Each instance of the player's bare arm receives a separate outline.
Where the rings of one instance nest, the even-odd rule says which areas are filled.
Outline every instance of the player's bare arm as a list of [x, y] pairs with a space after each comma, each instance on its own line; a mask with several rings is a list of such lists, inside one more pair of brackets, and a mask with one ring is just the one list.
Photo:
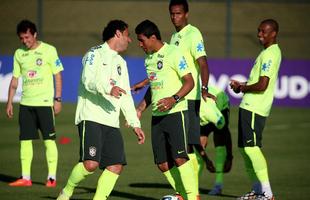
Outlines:
[[10, 83], [8, 95], [8, 99], [6, 107], [6, 113], [8, 118], [12, 118], [14, 113], [13, 112], [13, 98], [16, 92], [18, 85], [18, 78], [17, 78], [13, 76]]
[[145, 140], [145, 135], [142, 129], [137, 127], [136, 128], [135, 126], [134, 131], [137, 136], [138, 140], [138, 144], [144, 144]]
[[132, 86], [131, 89], [132, 91], [137, 92], [143, 88], [147, 85], [149, 84], [149, 80], [150, 79], [146, 78], [145, 79]]
[[54, 105], [54, 109], [55, 115], [59, 114], [61, 112], [62, 106], [61, 100], [62, 92], [62, 77], [61, 72], [58, 72], [58, 73], [54, 75], [55, 83], [55, 94]]
[[200, 57], [196, 60], [200, 68], [201, 86], [202, 84], [201, 94], [204, 100], [206, 101], [207, 99], [207, 97], [216, 100], [216, 97], [208, 92], [207, 87], [208, 86], [209, 74], [208, 64], [206, 56], [201, 56], [203, 57]]
[[193, 89], [194, 85], [194, 81], [192, 76], [190, 72], [189, 74], [187, 74], [182, 77], [183, 85], [179, 91], [175, 94], [174, 93], [171, 97], [167, 97], [159, 100], [157, 104], [158, 110], [162, 112], [164, 112], [171, 109], [180, 99], [184, 97]]
[[256, 93], [265, 91], [267, 89], [269, 82], [269, 77], [265, 76], [260, 76], [259, 81], [257, 83], [250, 85], [245, 85], [247, 84], [240, 85], [240, 91], [244, 93]]

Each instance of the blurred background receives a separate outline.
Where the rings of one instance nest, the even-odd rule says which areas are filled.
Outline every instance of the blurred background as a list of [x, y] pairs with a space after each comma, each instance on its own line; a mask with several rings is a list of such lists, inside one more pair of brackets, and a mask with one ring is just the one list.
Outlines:
[[[0, 5], [0, 55], [11, 55], [20, 44], [16, 34], [16, 24], [22, 19], [27, 18], [35, 22], [39, 29], [41, 39], [56, 46], [60, 55], [82, 55], [92, 46], [101, 43], [101, 33], [105, 25], [112, 19], [122, 19], [129, 24], [132, 37], [135, 38], [134, 29], [137, 24], [146, 18], [153, 21], [159, 26], [164, 40], [169, 42], [170, 36], [174, 29], [170, 21], [168, 9], [169, 0], [53, 0], [1, 0]], [[310, 9], [310, 0], [208, 0], [189, 0], [190, 11], [189, 16], [189, 22], [199, 28], [203, 34], [209, 58], [243, 58], [256, 57], [260, 48], [256, 37], [257, 27], [260, 21], [266, 18], [274, 18], [279, 22], [280, 26], [279, 40], [284, 58], [295, 59], [310, 59], [310, 53]], [[136, 46], [138, 42], [134, 41], [125, 54], [129, 56], [143, 56], [143, 52]]]

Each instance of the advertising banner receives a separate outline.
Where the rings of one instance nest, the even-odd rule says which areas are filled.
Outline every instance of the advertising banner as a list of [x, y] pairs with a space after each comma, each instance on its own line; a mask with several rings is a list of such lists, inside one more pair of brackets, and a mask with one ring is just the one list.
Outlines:
[[[310, 60], [288, 60], [284, 59], [282, 61], [275, 91], [274, 105], [279, 106], [288, 106], [292, 107], [296, 106], [301, 107], [310, 107], [310, 98], [309, 94], [310, 88]], [[230, 97], [231, 103], [233, 105], [238, 105], [242, 97], [242, 94], [234, 94], [232, 90], [229, 87], [229, 83], [231, 79], [242, 81], [246, 81], [255, 60], [249, 59], [208, 59], [210, 75], [209, 85], [214, 85], [226, 91]], [[64, 102], [71, 102], [75, 103], [77, 99], [78, 87], [82, 66], [81, 62], [82, 58], [81, 56], [66, 56], [61, 58], [65, 70], [63, 72], [63, 98]], [[0, 102], [7, 102], [8, 89], [12, 75], [13, 61], [13, 56], [0, 56]], [[147, 77], [146, 74], [144, 64], [144, 59], [139, 57], [127, 57], [126, 60], [127, 61], [131, 85], [140, 81]], [[146, 88], [143, 88], [140, 92], [133, 94], [134, 99], [137, 104], [143, 97]], [[19, 102], [21, 94], [21, 80], [14, 100]]]

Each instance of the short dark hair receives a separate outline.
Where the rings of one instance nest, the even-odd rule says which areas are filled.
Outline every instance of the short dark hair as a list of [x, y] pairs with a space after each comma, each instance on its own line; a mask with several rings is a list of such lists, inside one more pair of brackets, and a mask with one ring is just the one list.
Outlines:
[[182, 5], [184, 9], [184, 10], [186, 14], [189, 10], [189, 6], [187, 0], [170, 0], [169, 6], [169, 10], [170, 10], [172, 6], [178, 5]]
[[136, 26], [135, 31], [136, 34], [142, 34], [149, 38], [153, 35], [155, 35], [158, 40], [161, 40], [161, 37], [160, 32], [156, 24], [149, 20], [145, 20]]
[[32, 35], [33, 35], [37, 32], [36, 25], [32, 22], [29, 20], [25, 19], [21, 21], [20, 21], [17, 26], [17, 35], [19, 35], [21, 33], [25, 33], [29, 30]]
[[102, 33], [102, 38], [103, 42], [105, 42], [109, 40], [110, 38], [114, 37], [115, 34], [117, 30], [124, 32], [124, 30], [128, 28], [128, 24], [121, 20], [111, 20], [104, 29]]
[[262, 21], [261, 24], [267, 24], [271, 26], [276, 33], [280, 32], [279, 31], [279, 25], [277, 21], [273, 19], [266, 19]]

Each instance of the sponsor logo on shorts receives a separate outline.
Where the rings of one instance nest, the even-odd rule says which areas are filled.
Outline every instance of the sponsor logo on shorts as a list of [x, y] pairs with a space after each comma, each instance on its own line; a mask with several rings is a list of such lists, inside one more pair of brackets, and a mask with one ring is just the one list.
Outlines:
[[184, 153], [186, 151], [183, 150], [179, 151], [178, 149], [177, 153], [180, 154]]
[[51, 137], [55, 135], [56, 135], [55, 131], [54, 133], [49, 133], [50, 138]]
[[96, 147], [91, 146], [90, 148], [89, 146], [89, 155], [92, 157], [96, 156]]

